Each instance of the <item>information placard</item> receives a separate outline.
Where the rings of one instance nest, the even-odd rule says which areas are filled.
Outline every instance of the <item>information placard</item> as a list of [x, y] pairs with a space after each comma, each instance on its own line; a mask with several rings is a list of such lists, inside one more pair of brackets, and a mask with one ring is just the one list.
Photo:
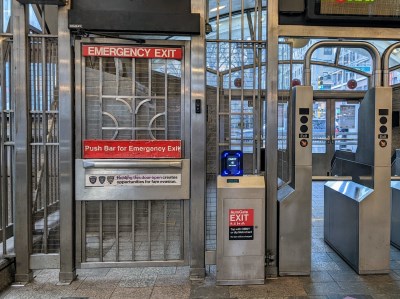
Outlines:
[[229, 240], [254, 240], [254, 209], [229, 209]]
[[139, 186], [181, 186], [181, 174], [123, 174], [119, 175], [101, 174], [87, 174], [85, 177], [85, 187], [108, 187]]

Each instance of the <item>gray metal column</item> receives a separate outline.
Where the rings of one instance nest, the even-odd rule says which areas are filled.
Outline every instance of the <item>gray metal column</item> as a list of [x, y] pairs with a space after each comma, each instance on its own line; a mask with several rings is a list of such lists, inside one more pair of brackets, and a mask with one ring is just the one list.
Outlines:
[[29, 106], [28, 76], [27, 67], [28, 63], [27, 48], [27, 8], [16, 1], [12, 1], [12, 11], [13, 31], [14, 35], [13, 40], [13, 69], [14, 75], [13, 79], [14, 95], [16, 100], [15, 117], [16, 134], [15, 139], [15, 178], [18, 180], [15, 191], [15, 230], [14, 234], [15, 240], [16, 270], [15, 281], [18, 283], [27, 283], [34, 277], [30, 268], [30, 254], [32, 246], [31, 205], [31, 196], [32, 198], [31, 183], [32, 178], [31, 167], [32, 157], [28, 139], [29, 139], [31, 127], [30, 123]]
[[[203, 279], [205, 276], [205, 209], [206, 187], [206, 114], [205, 91], [205, 83], [206, 79], [205, 74], [205, 17], [204, 19], [206, 5], [204, 0], [192, 1], [192, 13], [200, 13], [200, 35], [192, 37], [191, 46], [191, 64], [190, 68], [191, 72], [191, 103], [190, 107], [191, 123], [191, 143], [190, 147], [191, 171], [191, 175], [190, 222], [190, 279]], [[200, 113], [196, 113], [195, 105], [196, 101], [200, 101]]]
[[278, 0], [268, 0], [268, 13], [267, 42], [268, 40], [267, 51], [268, 54], [266, 84], [267, 88], [266, 131], [266, 155], [265, 159], [266, 163], [265, 167], [266, 173], [266, 249], [267, 264], [266, 269], [266, 277], [277, 277], [277, 266], [276, 262], [277, 252], [277, 179], [278, 159], [277, 152], [278, 148], [277, 135], [278, 115], [277, 111], [278, 101]]
[[279, 231], [278, 246], [279, 254], [278, 259], [280, 276], [287, 275], [310, 275], [311, 269], [311, 251], [312, 185], [312, 121], [313, 91], [312, 86], [295, 86], [291, 93], [290, 104], [292, 126], [291, 137], [288, 142], [292, 157], [291, 161], [291, 179], [289, 184], [283, 187], [278, 190]]
[[68, 14], [69, 6], [59, 8], [58, 18], [59, 54], [59, 154], [60, 200], [60, 266], [59, 281], [65, 283], [70, 283], [76, 278], [75, 261], [74, 214], [74, 151], [73, 126], [74, 122], [73, 107], [72, 62], [70, 33], [68, 27]]

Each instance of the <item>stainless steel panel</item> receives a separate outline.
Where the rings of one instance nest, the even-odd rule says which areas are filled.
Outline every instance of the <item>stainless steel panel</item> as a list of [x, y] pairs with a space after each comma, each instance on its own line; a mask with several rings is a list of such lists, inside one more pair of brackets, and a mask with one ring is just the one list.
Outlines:
[[[190, 164], [189, 160], [137, 160], [135, 163], [130, 160], [88, 160], [76, 159], [76, 181], [76, 200], [149, 200], [172, 199], [190, 199], [189, 187], [190, 177], [189, 168]], [[165, 174], [172, 175], [179, 175], [181, 180], [180, 184], [172, 185], [168, 186], [157, 183], [150, 183], [145, 186], [111, 186], [106, 187], [96, 186], [91, 187], [86, 185], [87, 176], [112, 176], [135, 175], [147, 175], [161, 175]], [[155, 167], [135, 168], [152, 163], [159, 164], [160, 162], [163, 167]], [[104, 165], [106, 166], [101, 168], [93, 167], [85, 168], [85, 165], [96, 165], [100, 167]], [[114, 161], [116, 163], [114, 168], [109, 168]], [[175, 167], [182, 164], [182, 168]], [[168, 168], [164, 167], [166, 165], [170, 166]]]
[[[190, 105], [185, 106], [186, 110], [186, 114], [191, 119], [190, 130], [190, 157], [191, 161], [190, 172], [191, 203], [190, 210], [190, 275], [191, 279], [203, 279], [205, 276], [205, 211], [206, 186], [206, 118], [205, 77], [206, 71], [205, 52], [205, 26], [200, 26], [200, 35], [192, 37], [190, 45], [190, 59], [186, 60], [185, 68], [190, 75], [190, 81], [188, 88], [190, 85], [190, 97], [188, 94], [186, 100]], [[199, 0], [197, 1], [191, 1], [191, 12], [200, 14], [201, 24], [205, 24], [205, 16], [206, 0]], [[201, 113], [195, 113], [195, 101], [200, 99], [201, 105]]]
[[278, 149], [277, 136], [278, 121], [277, 116], [278, 86], [278, 39], [279, 35], [278, 16], [278, 0], [269, 0], [267, 14], [267, 42], [268, 40], [267, 51], [268, 54], [266, 84], [267, 94], [266, 98], [267, 108], [265, 112], [265, 118], [266, 122], [265, 135], [268, 141], [266, 145], [267, 152], [265, 154], [266, 186], [266, 254], [267, 258], [266, 275], [272, 277], [277, 276], [278, 271], [276, 258], [278, 254], [278, 225], [277, 194], [277, 167], [278, 163], [277, 154]]
[[31, 129], [29, 112], [28, 97], [28, 84], [27, 80], [28, 76], [27, 69], [28, 69], [27, 52], [28, 47], [27, 42], [26, 7], [13, 0], [12, 5], [12, 10], [13, 14], [12, 19], [14, 37], [13, 38], [13, 54], [14, 82], [19, 82], [14, 86], [15, 90], [16, 108], [15, 115], [15, 128], [16, 132], [15, 141], [15, 176], [19, 181], [19, 186], [15, 191], [15, 251], [17, 260], [16, 267], [15, 281], [24, 283], [29, 281], [34, 277], [29, 267], [30, 262], [30, 252], [32, 247], [31, 214], [32, 209], [31, 204], [32, 195], [31, 188], [31, 179], [32, 175], [31, 164], [31, 152], [28, 144], [29, 136]]
[[[359, 202], [332, 188], [329, 181], [324, 187], [324, 240], [332, 247], [355, 269], [359, 269], [359, 258], [360, 254], [359, 237]], [[355, 184], [351, 182], [346, 182], [347, 184]]]
[[[390, 183], [390, 167], [375, 167], [374, 172], [374, 195], [361, 202], [359, 215], [360, 219], [360, 261], [359, 274], [376, 273], [390, 273], [390, 226], [391, 196]], [[390, 161], [390, 150], [386, 160]]]
[[[392, 116], [391, 112], [392, 106], [392, 89], [388, 87], [380, 87], [378, 88], [374, 88], [368, 91], [359, 109], [359, 136], [363, 136], [358, 141], [358, 145], [356, 155], [356, 161], [362, 163], [375, 166], [382, 166], [391, 167], [391, 131]], [[386, 131], [382, 133], [380, 129], [382, 125], [379, 121], [381, 117], [386, 117], [387, 121]], [[387, 109], [387, 115], [379, 115], [379, 109]], [[382, 139], [386, 142], [386, 146], [382, 148], [379, 144]], [[387, 135], [384, 139], [379, 138], [383, 133]]]
[[400, 181], [392, 181], [391, 184], [391, 236], [390, 240], [392, 245], [400, 249]]
[[[265, 258], [265, 185], [263, 176], [224, 177], [218, 176], [217, 183], [218, 200], [217, 237], [217, 275], [216, 279], [218, 285], [264, 284], [265, 272], [264, 268]], [[229, 240], [230, 222], [229, 209], [254, 209], [254, 215], [253, 240]], [[236, 183], [229, 183], [228, 179], [234, 179], [239, 181]]]
[[62, 282], [70, 282], [74, 280], [76, 276], [75, 265], [75, 238], [74, 225], [75, 221], [74, 214], [75, 205], [74, 196], [74, 123], [74, 106], [73, 98], [72, 62], [71, 44], [70, 33], [68, 27], [68, 15], [69, 5], [59, 8], [58, 25], [59, 49], [59, 109], [60, 113], [59, 122], [60, 125], [59, 134], [60, 141], [59, 146], [59, 166], [60, 188], [59, 187], [60, 201], [60, 269], [59, 280]]
[[[360, 274], [369, 274], [388, 273], [390, 269], [390, 213], [391, 145], [391, 89], [386, 87], [377, 87], [368, 91], [360, 106], [359, 115], [359, 124], [358, 147], [355, 156], [355, 162], [341, 159], [341, 169], [342, 175], [349, 175], [353, 176], [353, 182], [333, 182], [325, 184], [325, 240]], [[387, 126], [383, 131], [381, 126]]]
[[296, 86], [292, 92], [290, 106], [293, 129], [289, 147], [292, 154], [292, 176], [290, 184], [278, 190], [279, 220], [279, 254], [278, 258], [279, 268], [279, 275], [310, 275], [311, 271], [311, 207], [312, 197], [311, 193], [312, 185], [312, 145], [311, 141], [312, 133], [312, 111], [313, 95], [311, 86]]
[[[312, 169], [311, 166], [301, 166], [295, 168], [296, 175], [295, 190], [288, 186], [278, 191], [279, 217], [279, 275], [283, 276], [288, 275], [310, 275], [311, 271], [311, 191], [312, 177], [311, 173]], [[288, 192], [286, 189], [291, 189], [292, 192]]]

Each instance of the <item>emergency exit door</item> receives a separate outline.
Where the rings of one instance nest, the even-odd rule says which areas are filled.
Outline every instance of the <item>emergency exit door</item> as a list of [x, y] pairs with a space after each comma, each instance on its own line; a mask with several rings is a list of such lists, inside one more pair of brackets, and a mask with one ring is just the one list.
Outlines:
[[331, 165], [332, 159], [336, 150], [355, 152], [357, 148], [358, 128], [358, 111], [360, 100], [347, 100], [325, 99], [323, 100], [314, 100], [313, 105], [313, 120], [312, 143], [312, 162], [313, 167], [312, 176], [329, 176], [331, 171]]
[[134, 263], [158, 265], [175, 265], [186, 264], [188, 260], [188, 219], [190, 186], [189, 139], [189, 81], [186, 71], [189, 67], [185, 54], [185, 43], [163, 43], [154, 45], [120, 44], [110, 39], [107, 43], [95, 43], [78, 42], [76, 49], [80, 49], [76, 78], [81, 80], [81, 89], [78, 88], [77, 101], [76, 187], [77, 211], [77, 255], [82, 267], [101, 267], [107, 262], [119, 267]]

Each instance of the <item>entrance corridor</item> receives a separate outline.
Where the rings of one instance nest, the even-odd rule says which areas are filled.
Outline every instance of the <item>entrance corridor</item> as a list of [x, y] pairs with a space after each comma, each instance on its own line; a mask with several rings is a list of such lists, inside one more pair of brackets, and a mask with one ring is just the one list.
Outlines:
[[310, 277], [280, 277], [276, 279], [267, 280], [265, 285], [259, 286], [215, 286], [215, 266], [207, 266], [207, 278], [203, 281], [189, 281], [189, 267], [125, 268], [77, 269], [78, 279], [70, 285], [58, 285], [58, 270], [48, 270], [34, 271], [34, 281], [24, 286], [11, 286], [0, 294], [0, 298], [14, 299], [49, 298], [63, 298], [67, 299], [88, 298], [135, 298], [139, 299], [172, 298], [206, 298], [210, 299], [227, 298], [284, 298], [345, 299], [400, 298], [400, 251], [394, 248], [391, 249], [391, 271], [389, 275], [375, 275], [359, 276], [326, 245], [323, 240], [323, 182], [313, 182], [313, 207], [312, 272]]

